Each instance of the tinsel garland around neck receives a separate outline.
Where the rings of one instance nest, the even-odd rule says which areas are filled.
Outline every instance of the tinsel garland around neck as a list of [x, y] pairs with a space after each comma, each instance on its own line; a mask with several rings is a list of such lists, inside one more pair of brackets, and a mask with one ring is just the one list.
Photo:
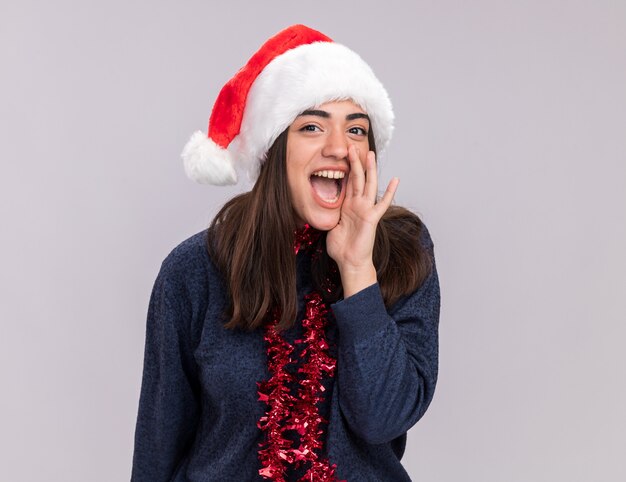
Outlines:
[[[286, 482], [285, 474], [288, 466], [308, 468], [298, 482], [340, 482], [335, 474], [336, 464], [330, 465], [329, 461], [321, 455], [325, 433], [320, 424], [329, 422], [320, 415], [317, 405], [323, 398], [321, 394], [324, 390], [321, 379], [334, 377], [336, 369], [336, 360], [330, 355], [325, 333], [329, 308], [319, 292], [314, 291], [305, 296], [306, 308], [302, 324], [304, 331], [302, 339], [295, 340], [295, 344], [305, 345], [300, 356], [304, 360], [298, 371], [304, 377], [296, 377], [287, 370], [287, 366], [295, 362], [292, 355], [295, 349], [275, 328], [280, 320], [280, 313], [275, 309], [264, 326], [264, 339], [266, 343], [268, 367], [270, 378], [266, 381], [258, 383], [259, 400], [267, 405], [266, 413], [257, 424], [265, 436], [259, 447], [258, 457], [262, 467], [258, 473], [265, 479]], [[306, 224], [305, 228], [295, 231], [294, 244], [295, 254], [304, 249], [310, 249], [321, 233]], [[293, 447], [294, 442], [287, 437], [287, 431], [296, 431], [300, 440], [299, 447]], [[297, 385], [297, 394], [292, 396], [290, 386]]]

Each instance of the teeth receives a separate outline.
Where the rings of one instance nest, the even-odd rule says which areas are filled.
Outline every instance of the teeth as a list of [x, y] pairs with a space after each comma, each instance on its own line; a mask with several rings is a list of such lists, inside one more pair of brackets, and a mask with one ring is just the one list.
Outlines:
[[324, 177], [332, 179], [340, 179], [345, 177], [345, 173], [343, 171], [324, 170], [320, 171], [317, 171], [312, 174], [320, 177]]

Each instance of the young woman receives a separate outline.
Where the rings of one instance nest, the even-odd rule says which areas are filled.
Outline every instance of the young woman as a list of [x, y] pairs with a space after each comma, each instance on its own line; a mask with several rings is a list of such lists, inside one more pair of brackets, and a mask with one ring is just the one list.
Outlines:
[[432, 241], [422, 221], [406, 209], [390, 205], [399, 181], [394, 178], [378, 200], [376, 149], [388, 145], [394, 116], [387, 93], [360, 56], [317, 31], [296, 24], [269, 39], [221, 90], [210, 117], [208, 134], [194, 133], [183, 153], [187, 173], [198, 182], [225, 184], [237, 182], [237, 170], [246, 169], [256, 181], [252, 190], [230, 200], [217, 215], [210, 227], [182, 242], [165, 258], [154, 286], [148, 312], [144, 370], [135, 437], [132, 481], [241, 481], [264, 480], [295, 481], [410, 481], [401, 463], [408, 430], [423, 416], [433, 397], [437, 379], [440, 294]]

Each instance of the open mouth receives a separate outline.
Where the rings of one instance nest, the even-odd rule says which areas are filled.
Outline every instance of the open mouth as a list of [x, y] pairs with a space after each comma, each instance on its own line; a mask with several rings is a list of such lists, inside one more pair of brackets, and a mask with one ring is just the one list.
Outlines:
[[331, 205], [336, 205], [339, 201], [341, 197], [346, 173], [339, 170], [321, 170], [311, 173], [310, 182], [314, 192], [321, 201], [325, 204]]

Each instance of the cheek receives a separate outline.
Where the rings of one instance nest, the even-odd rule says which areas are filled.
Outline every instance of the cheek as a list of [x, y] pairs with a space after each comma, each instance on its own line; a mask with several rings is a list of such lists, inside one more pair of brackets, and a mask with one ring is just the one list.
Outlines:
[[286, 159], [286, 173], [288, 185], [291, 191], [294, 187], [294, 183], [297, 177], [296, 171], [294, 167], [293, 157], [288, 149]]
[[287, 164], [286, 174], [287, 176], [287, 184], [291, 200], [292, 206], [297, 209], [303, 204], [303, 194], [306, 187], [306, 180], [301, 169], [298, 169], [297, 163]]
[[298, 192], [308, 185], [308, 179], [305, 173], [307, 164], [307, 153], [302, 150], [297, 144], [288, 147], [286, 155], [286, 169], [287, 181], [292, 194], [298, 194]]

